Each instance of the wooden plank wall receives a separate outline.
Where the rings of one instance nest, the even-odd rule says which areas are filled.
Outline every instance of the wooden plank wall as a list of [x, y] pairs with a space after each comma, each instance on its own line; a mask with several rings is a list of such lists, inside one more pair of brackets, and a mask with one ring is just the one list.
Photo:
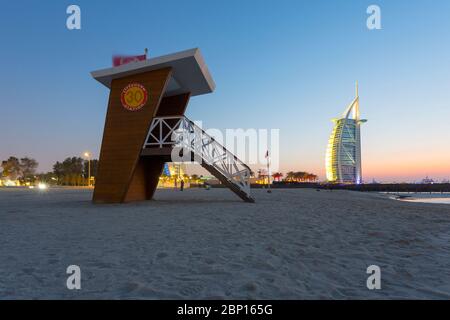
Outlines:
[[[171, 68], [166, 68], [153, 71], [116, 79], [112, 81], [99, 161], [99, 165], [93, 198], [93, 202], [103, 202], [114, 203], [142, 199], [142, 193], [147, 198], [149, 194], [146, 190], [144, 175], [145, 169], [145, 165], [139, 168], [139, 177], [132, 179], [139, 161], [142, 148], [152, 120], [156, 113], [171, 74]], [[140, 83], [145, 87], [149, 94], [147, 103], [139, 111], [129, 111], [122, 106], [120, 99], [121, 92], [125, 86], [134, 82]], [[133, 180], [133, 187], [129, 187]], [[157, 167], [154, 172], [158, 171]]]

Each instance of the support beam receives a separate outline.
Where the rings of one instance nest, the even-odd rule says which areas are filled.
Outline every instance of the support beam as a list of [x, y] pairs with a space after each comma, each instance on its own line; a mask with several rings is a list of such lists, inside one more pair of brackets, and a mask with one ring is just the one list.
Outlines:
[[139, 160], [134, 172], [133, 177], [130, 184], [123, 202], [125, 202], [148, 200], [152, 199], [157, 186], [164, 167], [165, 162], [163, 157], [141, 157]]

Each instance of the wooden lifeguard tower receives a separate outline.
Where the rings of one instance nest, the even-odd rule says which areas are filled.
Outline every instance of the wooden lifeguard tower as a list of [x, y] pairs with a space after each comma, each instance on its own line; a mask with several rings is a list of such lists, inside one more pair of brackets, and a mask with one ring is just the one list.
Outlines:
[[254, 202], [250, 195], [250, 168], [196, 125], [184, 115], [190, 97], [214, 92], [215, 85], [198, 48], [92, 72], [93, 77], [110, 89], [109, 99], [93, 199], [94, 203], [118, 203], [152, 199], [165, 163], [173, 161], [173, 155], [182, 153], [183, 158], [194, 159], [245, 201]]

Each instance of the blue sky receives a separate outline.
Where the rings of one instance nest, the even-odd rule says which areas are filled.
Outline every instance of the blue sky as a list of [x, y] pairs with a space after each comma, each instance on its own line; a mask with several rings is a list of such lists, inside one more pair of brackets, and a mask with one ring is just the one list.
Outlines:
[[[369, 119], [362, 129], [363, 157], [363, 171], [366, 180], [376, 179], [386, 181], [414, 180], [428, 175], [438, 178], [450, 178], [449, 122], [450, 116], [450, 0], [390, 1], [205, 1], [130, 1], [125, 2], [105, 1], [20, 1], [4, 3], [0, 12], [0, 65], [1, 121], [0, 158], [4, 159], [11, 155], [34, 157], [40, 162], [40, 171], [50, 170], [54, 161], [89, 150], [98, 155], [109, 91], [90, 77], [89, 71], [110, 66], [113, 53], [140, 54], [146, 46], [151, 57], [195, 47], [200, 47], [217, 86], [213, 94], [192, 98], [186, 114], [193, 120], [202, 120], [205, 128], [280, 128], [281, 170], [309, 170], [324, 177], [324, 160], [326, 145], [332, 126], [330, 119], [339, 115], [353, 98], [355, 81], [359, 80], [362, 117]], [[366, 26], [366, 8], [371, 4], [380, 5], [382, 14], [382, 30], [369, 31]], [[66, 7], [74, 3], [81, 7], [82, 29], [70, 31], [66, 27]]]

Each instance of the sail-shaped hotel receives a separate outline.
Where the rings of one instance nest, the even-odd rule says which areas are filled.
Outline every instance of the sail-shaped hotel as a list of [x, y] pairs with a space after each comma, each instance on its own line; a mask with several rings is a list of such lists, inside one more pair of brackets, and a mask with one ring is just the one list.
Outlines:
[[337, 119], [333, 119], [334, 125], [328, 144], [326, 155], [326, 174], [328, 182], [334, 183], [353, 184], [360, 184], [362, 181], [361, 158], [360, 124], [368, 120], [360, 119], [358, 85], [356, 83], [356, 96], [352, 103], [346, 109], [341, 118]]

